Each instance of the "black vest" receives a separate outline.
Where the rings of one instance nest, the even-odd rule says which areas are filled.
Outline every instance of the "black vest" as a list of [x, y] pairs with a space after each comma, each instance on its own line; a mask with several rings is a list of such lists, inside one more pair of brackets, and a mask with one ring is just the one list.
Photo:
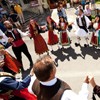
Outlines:
[[37, 98], [37, 100], [61, 100], [62, 95], [65, 90], [71, 90], [70, 86], [66, 83], [58, 79], [57, 80], [57, 81], [54, 85], [50, 86], [45, 86], [43, 85], [36, 79], [32, 87], [33, 92], [36, 94]]
[[85, 17], [84, 15], [81, 19], [82, 23], [82, 26], [80, 26], [79, 22], [79, 18], [76, 18], [77, 25], [81, 28], [85, 30], [87, 32], [88, 32], [87, 28], [87, 24], [85, 18]]
[[[17, 29], [12, 30], [12, 32], [6, 31], [6, 35], [7, 37], [10, 37], [14, 39], [14, 41], [16, 41], [22, 39], [21, 35], [20, 34], [17, 30]], [[12, 35], [13, 32], [13, 35]], [[15, 35], [13, 36], [13, 35]]]

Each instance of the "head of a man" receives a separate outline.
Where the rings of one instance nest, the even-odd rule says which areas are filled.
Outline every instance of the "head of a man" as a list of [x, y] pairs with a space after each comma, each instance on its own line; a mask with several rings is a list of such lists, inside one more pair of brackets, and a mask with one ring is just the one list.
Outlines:
[[56, 67], [54, 62], [51, 57], [46, 55], [47, 56], [43, 56], [40, 60], [39, 58], [34, 65], [33, 70], [38, 80], [44, 82], [52, 80], [55, 76], [56, 71]]
[[63, 4], [61, 2], [59, 5], [60, 8], [63, 8]]
[[4, 21], [4, 24], [6, 28], [10, 30], [11, 28], [12, 30], [13, 26], [10, 21], [6, 20], [8, 21]]
[[88, 10], [89, 9], [89, 5], [86, 5], [85, 8], [86, 9]]
[[79, 11], [78, 15], [81, 16], [83, 15], [83, 10], [81, 9], [79, 9]]

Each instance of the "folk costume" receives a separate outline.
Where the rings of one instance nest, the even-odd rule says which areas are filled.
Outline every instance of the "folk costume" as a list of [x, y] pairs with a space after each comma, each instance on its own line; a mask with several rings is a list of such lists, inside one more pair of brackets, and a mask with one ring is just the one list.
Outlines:
[[76, 19], [76, 23], [78, 27], [77, 32], [76, 30], [76, 35], [80, 37], [84, 37], [88, 35], [88, 26], [89, 26], [91, 21], [84, 15], [80, 16], [79, 15]]
[[35, 76], [32, 76], [31, 79], [30, 86], [29, 84], [28, 90], [30, 93], [35, 94], [36, 94], [37, 98], [37, 100], [89, 100], [87, 99], [88, 95], [88, 89], [87, 91], [88, 84], [84, 83], [83, 83], [81, 91], [79, 93], [79, 95], [78, 95], [72, 91], [69, 85], [63, 81], [57, 78], [53, 78], [52, 80], [44, 82], [37, 80]]
[[13, 75], [9, 73], [1, 72], [0, 73], [0, 98], [5, 99], [3, 100], [8, 100], [15, 97], [16, 98], [18, 98], [15, 100], [19, 99], [20, 100], [36, 100], [36, 96], [32, 94], [29, 93], [27, 88], [31, 80], [31, 76], [27, 76], [26, 78], [21, 81], [17, 81]]
[[[4, 55], [1, 51], [0, 54], [0, 65], [2, 65], [3, 64], [2, 69], [4, 70], [2, 71], [8, 72], [14, 74], [19, 73], [20, 66], [21, 67], [23, 66], [17, 61], [19, 60], [17, 60], [13, 57], [5, 50], [4, 51]], [[0, 45], [0, 50], [5, 48], [3, 46], [3, 45]], [[2, 63], [4, 62], [4, 64]]]
[[96, 100], [95, 95], [97, 95], [100, 99], [100, 86], [98, 85], [96, 85], [93, 89], [93, 95], [92, 99], [95, 100]]
[[[76, 18], [76, 20], [75, 25], [78, 26], [75, 33], [77, 37], [78, 41], [79, 42], [74, 44], [77, 46], [81, 44], [79, 43], [81, 39], [79, 38], [81, 37], [85, 37], [86, 42], [87, 44], [84, 44], [85, 48], [88, 44], [88, 35], [89, 35], [88, 32], [88, 28], [91, 22], [89, 19], [90, 18], [88, 18], [83, 14], [82, 14]], [[82, 11], [82, 13], [83, 13], [83, 12]]]
[[[28, 59], [30, 63], [30, 66], [33, 66], [33, 62], [31, 56], [25, 43], [22, 38], [22, 36], [28, 36], [28, 34], [21, 31], [22, 30], [12, 28], [12, 26], [8, 26], [11, 28], [9, 29], [7, 29], [6, 34], [6, 36], [14, 40], [12, 42], [11, 40], [12, 48], [12, 49], [18, 61], [23, 65], [22, 62], [22, 58], [21, 53], [23, 52], [26, 56]], [[5, 21], [4, 23], [5, 25], [11, 23], [9, 21]], [[24, 70], [23, 67], [22, 70]]]
[[60, 21], [59, 24], [59, 28], [58, 28], [60, 32], [60, 42], [62, 46], [66, 46], [70, 45], [71, 42], [69, 37], [67, 33], [67, 30], [68, 24], [69, 23], [65, 22], [63, 17], [61, 17], [60, 20], [62, 18], [63, 20], [63, 21]]
[[92, 44], [94, 46], [99, 46], [100, 44], [100, 22], [98, 23], [94, 23], [94, 25], [93, 25], [95, 29], [95, 30], [92, 35], [90, 44]]
[[4, 56], [4, 63], [5, 61], [4, 68], [5, 66], [4, 71], [6, 71], [6, 68], [10, 69], [11, 71], [15, 73], [19, 73], [20, 69], [22, 66], [18, 61], [19, 60], [17, 60], [8, 53], [6, 51], [6, 54]]
[[43, 52], [48, 52], [48, 48], [46, 43], [44, 39], [43, 38], [40, 33], [41, 33], [41, 29], [42, 30], [34, 20], [30, 20], [30, 33], [34, 41], [34, 44], [35, 52], [40, 55], [41, 54], [45, 53]]
[[56, 28], [56, 24], [53, 19], [49, 16], [47, 18], [47, 22], [48, 34], [48, 45], [53, 45], [58, 43], [58, 37], [55, 33], [54, 35], [54, 29]]

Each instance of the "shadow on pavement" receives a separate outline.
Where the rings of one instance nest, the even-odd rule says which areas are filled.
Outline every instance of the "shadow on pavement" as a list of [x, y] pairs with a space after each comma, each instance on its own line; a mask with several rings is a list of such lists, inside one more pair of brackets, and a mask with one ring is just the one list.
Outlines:
[[22, 76], [23, 80], [27, 75], [29, 75], [31, 70], [33, 67], [32, 65], [30, 68], [22, 72]]
[[100, 56], [100, 49], [96, 49], [95, 47], [84, 47], [80, 46], [81, 53], [83, 57], [84, 60], [86, 56], [87, 55], [91, 55], [89, 56], [94, 57], [92, 58], [97, 60]]
[[81, 57], [83, 56], [80, 54], [76, 54], [74, 49], [71, 47], [67, 48], [63, 48], [59, 49], [56, 51], [52, 51], [50, 52], [56, 56], [55, 61], [57, 67], [58, 65], [58, 60], [61, 60], [63, 62], [66, 58], [69, 62], [70, 61], [70, 57], [74, 58], [72, 59], [77, 59], [78, 56]]

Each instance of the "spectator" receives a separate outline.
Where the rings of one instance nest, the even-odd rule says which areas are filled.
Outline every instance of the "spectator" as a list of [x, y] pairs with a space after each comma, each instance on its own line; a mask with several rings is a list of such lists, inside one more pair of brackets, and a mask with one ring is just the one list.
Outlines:
[[15, 3], [14, 9], [17, 13], [20, 19], [20, 21], [23, 25], [25, 22], [23, 13], [22, 8], [18, 3]]
[[65, 8], [64, 8], [62, 3], [60, 3], [59, 6], [63, 14], [62, 18], [63, 16], [65, 20], [67, 23], [67, 16]]
[[3, 8], [2, 7], [0, 4], [0, 13], [3, 15], [8, 15], [7, 11]]
[[89, 5], [90, 4], [90, 0], [86, 0], [85, 5]]
[[0, 17], [0, 28], [2, 31], [3, 32], [7, 31], [6, 30], [6, 29], [3, 23], [3, 19], [1, 15]]
[[22, 29], [22, 28], [19, 21], [19, 16], [15, 13], [12, 11], [10, 11], [10, 15], [9, 16], [10, 20], [12, 23], [16, 28]]
[[59, 6], [57, 8], [57, 13], [59, 18], [63, 16], [63, 12], [61, 10]]
[[85, 8], [84, 13], [90, 20], [91, 22], [92, 20], [91, 14], [91, 10], [89, 6], [90, 5], [85, 5]]
[[14, 11], [12, 12], [17, 13], [14, 8], [14, 5], [11, 5], [10, 7], [11, 11]]
[[94, 10], [96, 8], [95, 1], [96, 0], [90, 0], [91, 2], [91, 9]]
[[28, 88], [28, 90], [32, 93], [37, 95], [37, 99], [40, 100], [87, 100], [88, 92], [87, 88], [88, 84], [88, 78], [86, 78], [84, 83], [83, 84], [82, 89], [79, 95], [75, 94], [71, 89], [69, 85], [63, 81], [55, 77], [56, 71], [56, 66], [54, 62], [50, 56], [45, 56], [40, 59], [38, 60], [37, 61], [34, 65], [33, 70], [36, 76], [37, 77], [33, 76], [31, 80], [32, 80]]
[[74, 7], [74, 0], [70, 0], [70, 7]]
[[85, 8], [86, 0], [81, 0], [81, 4], [83, 7], [84, 10]]
[[48, 8], [49, 10], [49, 6], [47, 0], [42, 0], [42, 4], [45, 12], [46, 11], [47, 11]]

